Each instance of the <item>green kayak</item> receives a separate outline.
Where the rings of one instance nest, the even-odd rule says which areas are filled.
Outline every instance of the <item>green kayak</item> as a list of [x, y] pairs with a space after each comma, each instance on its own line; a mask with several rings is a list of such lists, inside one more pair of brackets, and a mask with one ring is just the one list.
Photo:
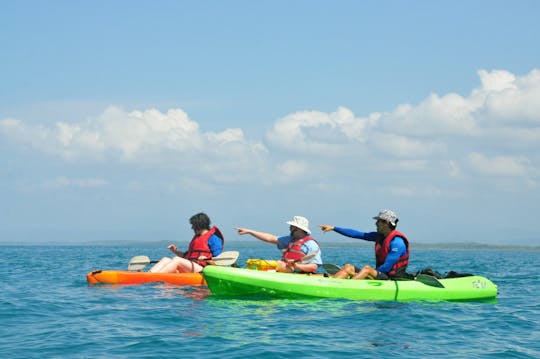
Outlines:
[[467, 301], [493, 299], [497, 294], [497, 286], [488, 279], [480, 276], [471, 276], [438, 280], [432, 277], [424, 277], [417, 280], [405, 280], [401, 281], [387, 280], [362, 280], [336, 279], [319, 275], [307, 275], [272, 272], [230, 267], [222, 267], [211, 265], [204, 268], [203, 275], [212, 294], [226, 296], [296, 298], [306, 297], [321, 298], [340, 298], [358, 300], [387, 301]]

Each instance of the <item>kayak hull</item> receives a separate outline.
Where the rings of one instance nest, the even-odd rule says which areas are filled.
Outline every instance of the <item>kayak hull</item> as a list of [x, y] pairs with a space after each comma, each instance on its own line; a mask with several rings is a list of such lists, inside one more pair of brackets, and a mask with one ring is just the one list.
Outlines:
[[361, 280], [339, 279], [317, 275], [305, 275], [260, 271], [248, 269], [208, 266], [202, 272], [212, 294], [226, 296], [295, 298], [300, 297], [325, 298], [337, 298], [373, 301], [465, 301], [484, 300], [496, 298], [497, 292], [497, 286], [488, 279], [480, 276], [473, 276], [439, 280], [444, 287], [436, 287], [412, 280], [402, 281], [384, 280]]
[[161, 282], [179, 285], [187, 285], [194, 286], [207, 285], [201, 273], [156, 273], [121, 270], [95, 270], [88, 273], [86, 277], [89, 284], [138, 284], [156, 282]]

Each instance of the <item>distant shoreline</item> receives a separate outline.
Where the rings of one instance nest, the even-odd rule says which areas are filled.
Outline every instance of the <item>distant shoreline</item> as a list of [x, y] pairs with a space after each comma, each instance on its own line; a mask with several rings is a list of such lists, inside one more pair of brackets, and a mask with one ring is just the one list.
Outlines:
[[[517, 251], [521, 250], [534, 251], [540, 251], [540, 246], [499, 244], [493, 245], [474, 242], [470, 243], [457, 242], [455, 243], [415, 243], [411, 245], [414, 250], [510, 250]], [[170, 242], [156, 241], [137, 241], [120, 240], [116, 241], [100, 241], [81, 243], [61, 242], [37, 243], [39, 242], [29, 243], [0, 242], [0, 246], [70, 246], [87, 247], [91, 246], [110, 247], [117, 246], [124, 247], [139, 246], [166, 247]], [[364, 248], [373, 249], [373, 244], [354, 240], [356, 241], [345, 241], [340, 242], [320, 241], [322, 248]], [[226, 244], [228, 248], [258, 247], [257, 246], [265, 247], [269, 244], [255, 241], [230, 241]], [[187, 245], [187, 243], [177, 242], [181, 245]]]

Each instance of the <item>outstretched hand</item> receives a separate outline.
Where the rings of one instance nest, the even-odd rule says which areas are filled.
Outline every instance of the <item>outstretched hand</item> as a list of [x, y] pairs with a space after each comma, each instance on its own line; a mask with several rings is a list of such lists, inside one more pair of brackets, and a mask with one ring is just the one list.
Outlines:
[[241, 227], [237, 228], [236, 229], [237, 233], [240, 235], [249, 234], [250, 232], [250, 230], [245, 228], [239, 228]]
[[329, 231], [331, 231], [335, 228], [334, 227], [333, 225], [323, 224], [322, 225], [318, 225], [321, 229], [323, 233], [325, 233]]

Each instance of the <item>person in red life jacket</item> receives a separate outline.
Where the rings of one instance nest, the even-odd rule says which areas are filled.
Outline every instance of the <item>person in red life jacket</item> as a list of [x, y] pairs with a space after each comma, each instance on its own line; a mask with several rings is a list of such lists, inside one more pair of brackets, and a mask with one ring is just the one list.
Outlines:
[[[254, 237], [265, 242], [275, 244], [283, 253], [282, 258], [278, 261], [277, 272], [283, 272], [314, 273], [322, 263], [321, 250], [316, 240], [310, 236], [309, 222], [305, 217], [299, 216], [294, 216], [292, 220], [286, 222], [289, 226], [290, 234], [285, 236], [279, 237], [272, 234], [245, 228], [236, 228], [239, 235], [249, 234]], [[305, 255], [311, 258], [304, 260]]]
[[352, 229], [332, 226], [327, 224], [319, 225], [324, 233], [332, 230], [336, 232], [349, 237], [362, 239], [375, 242], [375, 246], [376, 268], [366, 265], [360, 269], [349, 263], [344, 265], [339, 272], [334, 275], [335, 278], [370, 279], [376, 279], [383, 280], [397, 278], [410, 278], [406, 271], [409, 261], [409, 243], [407, 237], [402, 233], [396, 230], [398, 219], [395, 213], [387, 209], [383, 209], [375, 218], [377, 231], [365, 233]]
[[194, 232], [194, 235], [186, 252], [182, 252], [173, 244], [169, 245], [168, 249], [177, 255], [172, 258], [164, 257], [150, 269], [150, 272], [172, 273], [181, 272], [201, 272], [204, 266], [212, 262], [207, 260], [222, 253], [225, 238], [217, 226], [210, 227], [210, 218], [204, 213], [199, 213], [192, 216], [189, 221]]

